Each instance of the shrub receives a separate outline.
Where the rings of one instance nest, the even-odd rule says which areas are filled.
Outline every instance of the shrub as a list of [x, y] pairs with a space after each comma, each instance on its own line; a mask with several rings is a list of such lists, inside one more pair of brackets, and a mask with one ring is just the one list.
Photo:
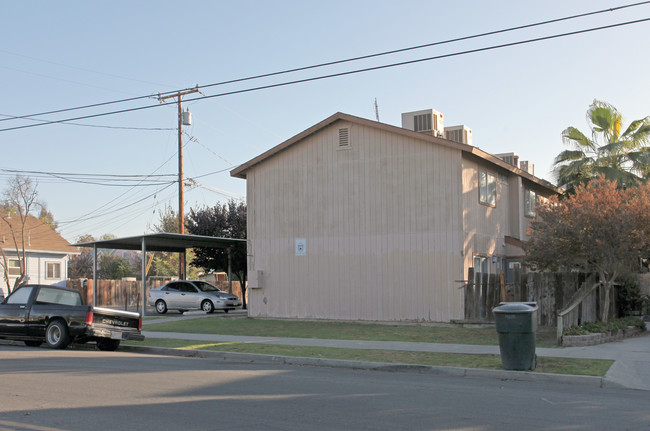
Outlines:
[[624, 330], [630, 327], [637, 327], [643, 330], [646, 330], [646, 324], [642, 319], [633, 317], [624, 318], [613, 320], [606, 323], [602, 322], [587, 322], [578, 326], [574, 326], [564, 329], [563, 334], [568, 336], [573, 335], [587, 335], [591, 333], [598, 333], [615, 334], [620, 330]]

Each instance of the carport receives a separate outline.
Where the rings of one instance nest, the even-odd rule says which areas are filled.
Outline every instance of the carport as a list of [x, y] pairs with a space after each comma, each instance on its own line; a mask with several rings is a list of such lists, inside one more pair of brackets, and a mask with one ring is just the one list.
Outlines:
[[[229, 283], [232, 283], [231, 272], [231, 247], [238, 244], [246, 243], [246, 239], [238, 239], [171, 233], [155, 233], [145, 235], [101, 240], [72, 244], [72, 246], [83, 247], [93, 247], [93, 306], [96, 306], [97, 294], [96, 290], [97, 282], [97, 266], [98, 262], [97, 255], [98, 249], [141, 250], [142, 254], [142, 265], [141, 274], [142, 278], [141, 295], [142, 300], [141, 315], [145, 316], [146, 306], [146, 252], [177, 252], [185, 256], [187, 248], [217, 248], [226, 249], [228, 253], [228, 266], [227, 270]], [[182, 267], [182, 274], [179, 274], [179, 278], [184, 279], [186, 270]], [[180, 261], [185, 262], [186, 258]]]

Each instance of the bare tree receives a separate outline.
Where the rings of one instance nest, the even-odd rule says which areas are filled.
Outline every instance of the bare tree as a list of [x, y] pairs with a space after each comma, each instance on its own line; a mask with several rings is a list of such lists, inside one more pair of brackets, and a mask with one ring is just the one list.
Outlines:
[[4, 199], [2, 203], [2, 210], [0, 214], [0, 219], [8, 226], [11, 237], [13, 247], [18, 258], [19, 266], [19, 273], [12, 287], [10, 281], [10, 270], [9, 261], [4, 247], [0, 247], [1, 259], [0, 264], [4, 271], [4, 279], [10, 293], [13, 289], [21, 284], [25, 278], [26, 274], [26, 255], [25, 238], [26, 222], [30, 212], [34, 206], [40, 205], [38, 201], [37, 184], [31, 178], [18, 175], [16, 177], [9, 180], [8, 185], [4, 192]]

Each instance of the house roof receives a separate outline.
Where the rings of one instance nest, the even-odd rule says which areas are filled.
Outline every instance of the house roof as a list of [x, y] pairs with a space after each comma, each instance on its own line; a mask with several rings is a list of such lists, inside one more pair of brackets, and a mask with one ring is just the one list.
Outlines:
[[110, 249], [141, 250], [143, 239], [145, 242], [147, 251], [159, 251], [182, 252], [189, 248], [201, 247], [210, 248], [225, 248], [236, 244], [245, 243], [246, 239], [221, 238], [217, 237], [172, 233], [156, 233], [145, 235], [102, 240], [73, 244], [74, 246], [85, 247], [92, 247], [96, 245], [97, 248]]
[[338, 112], [315, 125], [276, 146], [234, 169], [230, 172], [231, 176], [245, 179], [247, 171], [256, 165], [261, 163], [300, 141], [338, 121], [344, 121], [414, 138], [450, 148], [456, 149], [479, 158], [522, 177], [542, 187], [559, 194], [563, 191], [549, 182], [511, 165], [497, 157], [478, 148], [470, 145], [459, 143], [442, 138], [413, 131], [399, 127]]
[[[80, 253], [70, 247], [70, 243], [57, 233], [54, 229], [33, 216], [27, 216], [25, 223], [25, 250], [33, 252], [56, 252], [68, 254], [78, 254]], [[19, 250], [22, 250], [21, 231], [21, 222], [19, 216], [13, 216], [10, 218], [4, 216], [0, 222], [0, 247], [5, 248], [7, 250], [17, 249], [12, 232], [14, 233]]]

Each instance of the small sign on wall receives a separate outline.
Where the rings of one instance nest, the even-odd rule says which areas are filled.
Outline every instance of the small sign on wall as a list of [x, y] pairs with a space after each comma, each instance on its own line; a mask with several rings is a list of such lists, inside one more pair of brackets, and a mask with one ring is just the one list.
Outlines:
[[306, 256], [306, 238], [296, 238], [295, 241], [295, 255], [298, 256]]

